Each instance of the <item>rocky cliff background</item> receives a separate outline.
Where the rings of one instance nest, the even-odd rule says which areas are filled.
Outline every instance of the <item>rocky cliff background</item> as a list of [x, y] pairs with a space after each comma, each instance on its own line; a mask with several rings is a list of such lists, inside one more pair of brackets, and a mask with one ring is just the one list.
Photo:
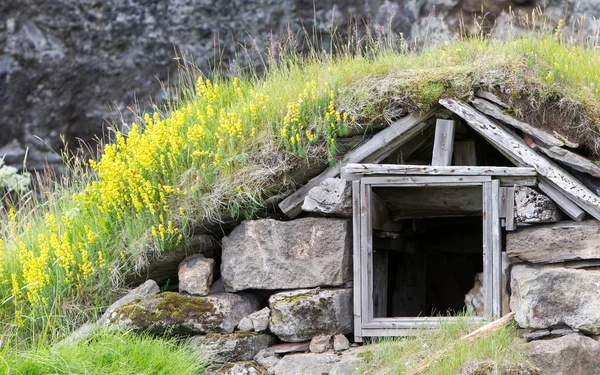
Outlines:
[[177, 0], [167, 1], [145, 0], [0, 0], [0, 157], [4, 156], [8, 164], [21, 166], [28, 148], [27, 168], [40, 169], [44, 163], [59, 164], [63, 140], [71, 147], [80, 141], [91, 142], [122, 116], [127, 122], [133, 118], [129, 109], [135, 106], [146, 108], [165, 99], [160, 83], [177, 82], [176, 49], [181, 48], [205, 71], [221, 54], [224, 61], [234, 59], [241, 44], [265, 52], [271, 34], [276, 35], [289, 26], [291, 30], [315, 30], [327, 34], [334, 24], [343, 36], [353, 15], [357, 23], [370, 22], [389, 25], [394, 33], [403, 33], [406, 39], [413, 40], [433, 35], [438, 39], [452, 38], [459, 26], [459, 14], [464, 14], [468, 21], [474, 12], [489, 27], [500, 13], [509, 9], [529, 12], [536, 6], [542, 6], [553, 19], [587, 16], [586, 35], [594, 35], [598, 27], [592, 16], [600, 16], [600, 9], [595, 0], [551, 0], [547, 2], [532, 0], [362, 0], [333, 1], [291, 0]]

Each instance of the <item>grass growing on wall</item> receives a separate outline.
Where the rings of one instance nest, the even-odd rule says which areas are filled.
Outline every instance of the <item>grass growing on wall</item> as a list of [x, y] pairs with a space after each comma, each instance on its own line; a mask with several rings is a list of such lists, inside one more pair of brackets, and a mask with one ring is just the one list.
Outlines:
[[168, 105], [143, 116], [134, 124], [128, 124], [104, 144], [97, 160], [87, 161], [72, 156], [65, 180], [44, 185], [37, 196], [29, 194], [0, 215], [0, 320], [3, 349], [35, 346], [54, 341], [80, 324], [93, 318], [110, 302], [128, 274], [139, 268], [149, 251], [156, 253], [184, 245], [192, 230], [201, 223], [227, 213], [234, 215], [258, 209], [264, 199], [292, 186], [282, 175], [316, 160], [335, 162], [335, 140], [356, 126], [387, 123], [395, 119], [401, 110], [428, 109], [445, 95], [466, 99], [478, 88], [497, 87], [514, 99], [515, 109], [541, 107], [549, 101], [565, 108], [566, 124], [571, 125], [580, 142], [597, 154], [599, 147], [600, 52], [592, 46], [572, 44], [562, 39], [560, 29], [549, 34], [537, 34], [501, 41], [476, 36], [415, 52], [401, 41], [393, 44], [378, 40], [339, 49], [337, 54], [285, 55], [264, 74], [232, 77], [217, 74], [209, 80], [187, 65], [179, 89]]

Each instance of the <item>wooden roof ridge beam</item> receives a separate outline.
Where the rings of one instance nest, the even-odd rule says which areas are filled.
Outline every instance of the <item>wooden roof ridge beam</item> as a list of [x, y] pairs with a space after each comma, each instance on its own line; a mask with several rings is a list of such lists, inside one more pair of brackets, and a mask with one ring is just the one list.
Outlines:
[[564, 143], [556, 138], [552, 135], [544, 131], [538, 129], [525, 122], [522, 122], [504, 113], [503, 109], [492, 103], [486, 100], [478, 98], [474, 98], [471, 102], [475, 108], [484, 114], [492, 117], [504, 123], [522, 131], [532, 137], [537, 141], [547, 146], [556, 146], [561, 147], [565, 145]]
[[342, 169], [342, 177], [348, 180], [354, 180], [359, 179], [363, 176], [378, 175], [451, 175], [474, 176], [502, 176], [525, 177], [533, 177], [537, 176], [537, 172], [534, 168], [528, 167], [499, 167], [477, 166], [434, 166], [412, 165], [378, 164], [361, 164], [353, 163], [345, 165]]
[[279, 207], [286, 216], [293, 218], [300, 214], [302, 211], [301, 207], [307, 194], [310, 190], [321, 182], [329, 178], [335, 177], [340, 174], [342, 165], [349, 163], [368, 162], [376, 163], [384, 159], [406, 142], [423, 131], [429, 125], [426, 121], [434, 115], [439, 108], [436, 107], [424, 113], [412, 113], [393, 123], [347, 153], [342, 160], [312, 179], [281, 202], [279, 203]]
[[472, 107], [463, 102], [448, 98], [444, 98], [438, 102], [462, 118], [470, 126], [487, 140], [502, 153], [519, 166], [530, 166], [536, 169], [542, 180], [547, 180], [578, 206], [595, 218], [600, 221], [600, 198], [571, 175], [552, 161], [530, 149], [521, 138], [517, 137], [502, 125], [494, 122]]

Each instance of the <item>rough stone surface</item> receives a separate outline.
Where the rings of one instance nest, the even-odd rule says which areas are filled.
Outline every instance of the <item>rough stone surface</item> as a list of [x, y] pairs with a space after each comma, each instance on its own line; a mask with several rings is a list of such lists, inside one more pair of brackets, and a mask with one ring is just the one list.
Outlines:
[[252, 320], [254, 329], [257, 332], [263, 332], [268, 330], [269, 321], [270, 315], [270, 308], [266, 307], [262, 309], [247, 316]]
[[265, 369], [266, 369], [269, 374], [273, 374], [272, 368], [279, 362], [280, 358], [277, 354], [272, 353], [266, 350], [262, 350], [253, 358], [257, 363]]
[[513, 266], [511, 274], [511, 287], [512, 293], [510, 307], [516, 313], [515, 318], [519, 325], [524, 328], [545, 329], [556, 327], [566, 327], [579, 330], [585, 333], [600, 334], [600, 270], [591, 270], [571, 269], [549, 266], [535, 266], [524, 264], [518, 264]]
[[310, 352], [315, 353], [323, 353], [328, 351], [332, 349], [332, 335], [318, 335], [314, 337], [310, 340], [309, 348]]
[[504, 363], [500, 367], [496, 361], [473, 361], [475, 362], [470, 362], [462, 366], [455, 374], [458, 375], [528, 375], [540, 375], [538, 371], [531, 365], [526, 363], [524, 364]]
[[341, 334], [339, 334], [334, 336], [333, 341], [333, 348], [335, 352], [341, 351], [348, 350], [350, 346], [350, 343], [346, 336]]
[[516, 218], [518, 223], [534, 224], [543, 223], [550, 223], [559, 221], [561, 217], [561, 213], [551, 199], [544, 195], [528, 187], [520, 186], [515, 189]]
[[535, 263], [571, 261], [578, 260], [600, 259], [600, 223], [595, 220], [590, 220], [579, 222], [567, 221], [554, 224], [534, 226], [520, 229], [516, 231], [507, 233], [506, 240], [506, 250], [509, 256], [516, 257], [526, 261]]
[[213, 236], [207, 235], [194, 235], [186, 245], [182, 245], [175, 249], [155, 254], [151, 252], [140, 256], [135, 266], [134, 271], [127, 279], [128, 284], [140, 284], [148, 279], [152, 279], [161, 284], [171, 278], [175, 278], [178, 274], [179, 264], [187, 257], [194, 254], [201, 254], [207, 257], [212, 257], [214, 251], [219, 248], [219, 243]]
[[365, 349], [361, 348], [353, 348], [340, 354], [316, 354], [312, 353], [300, 354], [293, 354], [283, 357], [272, 369], [272, 373], [276, 375], [287, 375], [291, 374], [306, 375], [321, 375], [325, 374], [332, 375], [349, 375], [358, 374], [362, 361], [359, 354]]
[[192, 255], [181, 262], [178, 269], [179, 291], [195, 295], [205, 296], [209, 294], [212, 283], [215, 263], [214, 259], [204, 257], [200, 255]]
[[302, 206], [303, 211], [348, 218], [352, 217], [352, 193], [351, 184], [344, 179], [336, 178], [328, 178], [317, 186], [311, 189], [306, 197]]
[[546, 329], [528, 330], [522, 334], [523, 338], [524, 338], [528, 341], [538, 340], [543, 339], [555, 338], [575, 333], [577, 332], [569, 328], [557, 328], [552, 330]]
[[350, 280], [352, 276], [351, 224], [348, 220], [328, 218], [305, 218], [286, 222], [269, 219], [262, 220], [246, 221], [234, 229], [228, 237], [223, 238], [223, 246], [221, 272], [226, 291], [238, 291], [248, 289], [292, 289], [322, 286], [339, 286]]
[[254, 362], [247, 361], [245, 362], [229, 363], [221, 365], [212, 365], [207, 368], [204, 373], [206, 375], [266, 375], [268, 374], [261, 366]]
[[539, 370], [540, 374], [563, 375], [581, 374], [592, 375], [600, 374], [600, 343], [591, 338], [578, 334], [572, 334], [555, 339], [533, 341], [528, 344], [530, 361]]
[[249, 317], [245, 317], [240, 320], [240, 322], [237, 328], [242, 331], [253, 331], [254, 329], [253, 323], [251, 319]]
[[239, 331], [238, 332], [221, 334], [219, 333], [214, 333], [203, 336], [196, 336], [192, 341], [192, 345], [197, 346], [201, 346], [203, 351], [208, 357], [210, 361], [222, 363], [242, 361], [250, 361], [262, 350], [275, 343], [275, 337], [269, 334]]
[[191, 335], [198, 334], [232, 332], [241, 319], [243, 317], [256, 310], [258, 306], [255, 301], [245, 296], [227, 293], [211, 295], [204, 297], [188, 296], [170, 292], [166, 292], [137, 300], [122, 306], [115, 310], [110, 316], [110, 324], [129, 326], [161, 334], [167, 333], [172, 334]]
[[283, 343], [271, 346], [266, 350], [272, 354], [286, 354], [298, 352], [309, 352], [309, 346], [310, 342], [306, 342], [292, 343]]
[[147, 280], [145, 283], [136, 288], [132, 290], [127, 294], [123, 297], [115, 302], [110, 306], [107, 309], [101, 317], [96, 324], [99, 326], [103, 326], [107, 324], [110, 316], [116, 309], [137, 299], [139, 299], [159, 293], [160, 289], [154, 280]]
[[352, 304], [352, 289], [317, 289], [310, 290], [299, 290], [274, 294], [269, 299], [269, 305], [271, 309], [270, 330], [283, 341], [290, 342], [299, 342], [308, 340], [317, 335], [322, 334], [334, 335], [339, 334], [348, 334], [352, 332], [353, 309]]

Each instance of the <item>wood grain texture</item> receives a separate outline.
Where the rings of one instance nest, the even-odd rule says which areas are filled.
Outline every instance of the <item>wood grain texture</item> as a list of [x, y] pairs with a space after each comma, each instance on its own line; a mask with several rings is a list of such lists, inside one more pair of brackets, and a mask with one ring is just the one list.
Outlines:
[[439, 119], [436, 121], [436, 125], [432, 161], [432, 166], [447, 166], [451, 165], [453, 151], [454, 135], [455, 122], [451, 120], [445, 120]]

